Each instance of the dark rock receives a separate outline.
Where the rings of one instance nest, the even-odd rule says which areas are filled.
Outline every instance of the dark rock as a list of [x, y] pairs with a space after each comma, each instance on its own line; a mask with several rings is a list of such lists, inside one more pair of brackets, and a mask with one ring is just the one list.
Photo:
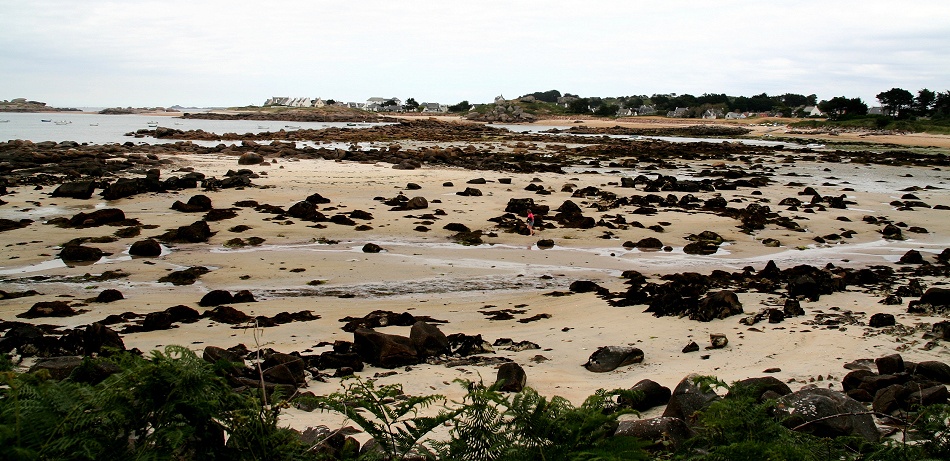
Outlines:
[[467, 356], [479, 354], [494, 353], [494, 350], [490, 343], [484, 340], [481, 335], [468, 335], [460, 333], [456, 333], [447, 336], [453, 354], [456, 354], [464, 357]]
[[899, 259], [899, 263], [904, 264], [922, 264], [925, 262], [920, 252], [912, 249], [908, 251]]
[[933, 324], [932, 329], [933, 336], [939, 339], [946, 340], [950, 340], [950, 321], [946, 321], [937, 322]]
[[235, 303], [243, 303], [256, 302], [254, 295], [248, 290], [241, 290], [234, 294], [232, 302]]
[[108, 303], [124, 299], [124, 297], [121, 292], [115, 289], [106, 289], [99, 293], [95, 301], [101, 303]]
[[904, 372], [904, 360], [900, 354], [892, 354], [874, 359], [874, 364], [877, 365], [877, 373], [884, 375], [891, 375]]
[[238, 162], [239, 165], [256, 165], [260, 164], [264, 162], [264, 158], [261, 154], [254, 152], [246, 152], [239, 157]]
[[198, 304], [202, 307], [211, 307], [231, 303], [233, 302], [233, 295], [229, 292], [225, 290], [212, 290], [203, 296]]
[[220, 323], [235, 324], [239, 324], [248, 322], [253, 319], [248, 315], [232, 307], [221, 305], [223, 306], [218, 306], [211, 310], [205, 311], [201, 316]]
[[210, 198], [204, 195], [196, 195], [191, 197], [187, 203], [179, 201], [174, 202], [171, 208], [173, 210], [184, 212], [207, 212], [212, 209], [212, 203]]
[[96, 187], [96, 183], [92, 181], [79, 181], [73, 182], [63, 183], [52, 192], [51, 197], [62, 197], [78, 199], [90, 199]]
[[697, 413], [706, 409], [709, 405], [715, 401], [720, 400], [719, 396], [711, 390], [704, 391], [701, 385], [694, 380], [700, 376], [695, 374], [690, 374], [682, 380], [678, 384], [673, 391], [669, 402], [662, 416], [665, 417], [678, 418], [690, 425], [696, 423]]
[[126, 220], [125, 214], [121, 209], [113, 208], [106, 208], [87, 213], [83, 212], [75, 215], [69, 220], [69, 227], [96, 227], [108, 224], [118, 223]]
[[205, 361], [212, 363], [216, 363], [223, 360], [228, 362], [237, 364], [242, 369], [245, 365], [245, 359], [239, 354], [226, 349], [214, 346], [206, 346], [202, 356]]
[[51, 378], [55, 380], [62, 380], [68, 378], [73, 371], [83, 364], [83, 357], [73, 356], [57, 356], [59, 357], [38, 358], [36, 362], [32, 365], [28, 371], [30, 373], [34, 373], [40, 370], [45, 370], [49, 373]]
[[668, 445], [672, 446], [673, 450], [677, 450], [689, 439], [696, 435], [682, 419], [671, 417], [657, 417], [646, 419], [632, 419], [620, 421], [618, 426], [613, 435], [617, 437], [633, 437], [639, 440], [649, 442], [661, 449], [667, 449]]
[[687, 353], [699, 351], [699, 345], [694, 341], [690, 341], [690, 343], [685, 346], [682, 350], [682, 353]]
[[93, 323], [85, 328], [82, 333], [82, 347], [85, 355], [100, 354], [104, 352], [107, 348], [121, 351], [125, 351], [125, 346], [119, 334], [113, 330], [99, 323]]
[[906, 399], [908, 395], [912, 392], [904, 386], [899, 384], [894, 384], [877, 391], [874, 395], [872, 403], [872, 408], [875, 412], [889, 415], [893, 415], [899, 412], [902, 408], [902, 401]]
[[186, 269], [172, 272], [165, 276], [161, 277], [158, 281], [162, 283], [171, 283], [176, 286], [185, 285], [189, 285], [195, 283], [200, 276], [211, 271], [203, 266], [195, 266]]
[[648, 237], [640, 240], [633, 245], [635, 247], [639, 250], [644, 251], [655, 251], [660, 250], [663, 246], [662, 242], [658, 239], [654, 237]]
[[880, 434], [871, 416], [864, 405], [842, 393], [828, 389], [816, 388], [806, 388], [783, 397], [777, 401], [776, 416], [783, 420], [783, 426], [822, 437], [859, 436], [870, 442], [877, 443], [880, 439]]
[[589, 371], [596, 372], [606, 372], [611, 371], [619, 367], [642, 362], [644, 358], [643, 351], [637, 348], [628, 346], [604, 346], [597, 349], [583, 366]]
[[409, 338], [412, 345], [416, 350], [420, 358], [424, 359], [429, 357], [442, 355], [451, 353], [449, 341], [443, 332], [435, 326], [422, 321], [416, 321], [411, 328]]
[[15, 315], [19, 318], [28, 318], [28, 319], [44, 317], [66, 317], [78, 315], [80, 313], [70, 307], [68, 302], [64, 301], [46, 301], [35, 303], [27, 312]]
[[501, 384], [498, 389], [503, 392], [521, 392], [524, 388], [527, 381], [527, 377], [523, 368], [515, 362], [509, 362], [501, 365], [498, 369], [496, 379], [496, 385]]
[[736, 315], [744, 313], [742, 306], [738, 299], [737, 295], [732, 291], [724, 290], [707, 295], [701, 300], [696, 310], [692, 311], [688, 317], [692, 320], [696, 320], [706, 322], [716, 319], [723, 319], [729, 316]]
[[774, 394], [780, 396], [791, 394], [792, 392], [788, 385], [772, 376], [756, 377], [740, 380], [734, 383], [735, 387], [744, 389], [745, 391], [750, 392], [755, 396], [757, 401], [763, 401], [765, 393]]
[[372, 243], [367, 243], [362, 247], [362, 251], [365, 253], [378, 253], [384, 250], [382, 247], [376, 244]]
[[649, 379], [643, 379], [635, 384], [630, 390], [640, 393], [640, 398], [633, 401], [629, 401], [622, 397], [619, 402], [622, 406], [631, 408], [641, 412], [659, 406], [667, 404], [669, 402], [672, 392], [669, 388], [661, 385], [656, 382]]
[[384, 368], [393, 368], [420, 363], [418, 353], [409, 338], [403, 336], [387, 334], [361, 328], [354, 331], [354, 349], [363, 361]]
[[134, 242], [130, 247], [129, 252], [130, 256], [151, 257], [156, 257], [161, 255], [162, 249], [158, 241], [151, 238]]
[[541, 239], [536, 242], [536, 244], [539, 249], [549, 249], [554, 247], [555, 245], [554, 241], [551, 239]]
[[883, 237], [887, 239], [898, 240], [904, 240], [901, 229], [893, 224], [887, 224], [881, 231]]
[[896, 325], [896, 320], [894, 315], [886, 313], [876, 313], [871, 316], [868, 324], [870, 327], [877, 328], [892, 326]]
[[94, 262], [99, 260], [104, 254], [102, 250], [98, 248], [79, 245], [65, 245], [59, 253], [59, 257], [66, 262]]
[[585, 280], [578, 280], [571, 283], [569, 287], [570, 291], [577, 293], [581, 293], [596, 292], [603, 290], [596, 282]]
[[916, 376], [920, 376], [943, 384], [950, 384], [950, 365], [943, 362], [935, 361], [924, 361], [919, 363], [918, 363], [912, 368], [911, 373]]
[[842, 386], [844, 391], [848, 391], [859, 388], [865, 378], [872, 376], [877, 376], [874, 372], [868, 369], [859, 369], [849, 372], [842, 380]]
[[159, 238], [167, 242], [186, 243], [199, 243], [206, 242], [214, 234], [210, 229], [206, 221], [202, 220], [193, 223], [187, 226], [182, 226], [176, 229], [168, 231]]
[[402, 208], [406, 210], [428, 209], [428, 201], [424, 197], [418, 196], [412, 198], [405, 202]]

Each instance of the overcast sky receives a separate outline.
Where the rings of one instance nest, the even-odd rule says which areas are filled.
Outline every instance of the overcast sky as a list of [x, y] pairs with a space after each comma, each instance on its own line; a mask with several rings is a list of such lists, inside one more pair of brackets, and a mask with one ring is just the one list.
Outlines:
[[805, 0], [659, 1], [411, 0], [272, 0], [267, 2], [236, 0], [0, 0], [0, 100], [24, 97], [59, 106], [214, 106], [261, 105], [269, 96], [304, 96], [360, 102], [372, 96], [414, 98], [420, 102], [489, 102], [499, 93], [509, 98], [554, 89], [586, 97], [671, 93], [743, 95], [797, 93], [828, 99], [836, 96], [859, 97], [876, 106], [875, 94], [898, 86], [915, 94], [921, 87], [941, 92], [950, 89], [950, 0]]

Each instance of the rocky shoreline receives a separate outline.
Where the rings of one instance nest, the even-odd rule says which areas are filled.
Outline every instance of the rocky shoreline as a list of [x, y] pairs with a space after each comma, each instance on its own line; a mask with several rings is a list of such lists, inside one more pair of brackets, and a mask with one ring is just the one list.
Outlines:
[[[693, 389], [683, 376], [697, 373], [738, 380], [759, 379], [775, 394], [832, 399], [852, 409], [862, 428], [849, 431], [873, 441], [887, 421], [866, 421], [867, 404], [884, 414], [904, 411], [914, 399], [946, 403], [949, 366], [940, 357], [947, 352], [950, 261], [950, 200], [941, 171], [948, 158], [900, 152], [851, 152], [752, 146], [735, 143], [686, 143], [515, 133], [479, 125], [416, 120], [362, 129], [335, 129], [238, 135], [157, 128], [135, 135], [181, 140], [175, 143], [98, 145], [19, 141], [0, 142], [0, 235], [9, 251], [0, 280], [0, 351], [63, 375], [77, 361], [53, 357], [100, 355], [108, 348], [143, 351], [178, 342], [190, 343], [212, 361], [223, 358], [246, 365], [231, 376], [232, 385], [326, 394], [350, 374], [405, 383], [411, 392], [448, 388], [442, 382], [479, 373], [575, 398], [601, 387], [655, 388], [661, 396], [642, 407], [647, 421], [690, 426], [689, 415], [716, 398]], [[248, 366], [257, 356], [237, 335], [249, 328], [262, 329], [274, 342], [264, 354], [263, 377]], [[302, 141], [370, 143], [346, 149], [297, 145]], [[529, 210], [535, 214], [538, 237], [531, 237], [523, 220]], [[242, 141], [236, 145], [200, 146], [192, 141]]]

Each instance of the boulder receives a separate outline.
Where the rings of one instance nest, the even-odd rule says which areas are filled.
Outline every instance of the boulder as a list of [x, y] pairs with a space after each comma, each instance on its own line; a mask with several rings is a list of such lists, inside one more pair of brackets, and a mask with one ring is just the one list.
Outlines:
[[27, 312], [15, 315], [19, 318], [28, 318], [28, 319], [44, 317], [66, 317], [78, 315], [80, 313], [70, 307], [68, 302], [64, 301], [44, 301], [35, 303]]
[[707, 322], [716, 319], [723, 319], [729, 316], [736, 315], [744, 313], [742, 305], [734, 291], [724, 290], [706, 295], [699, 303], [697, 309], [690, 313], [689, 319]]
[[232, 307], [222, 305], [214, 308], [214, 309], [206, 311], [201, 316], [220, 323], [235, 324], [240, 324], [252, 320], [252, 317]]
[[196, 195], [191, 197], [187, 203], [179, 201], [174, 202], [171, 208], [174, 210], [184, 212], [209, 212], [212, 208], [212, 203], [210, 198], [204, 195]]
[[635, 384], [630, 390], [640, 393], [639, 399], [631, 400], [621, 397], [619, 403], [625, 407], [628, 407], [641, 412], [659, 406], [667, 404], [671, 398], [672, 392], [669, 388], [661, 385], [656, 382], [649, 379], [643, 379]]
[[156, 257], [161, 255], [162, 251], [161, 245], [155, 240], [150, 238], [143, 240], [137, 241], [132, 244], [129, 249], [129, 254], [132, 256], [147, 257]]
[[444, 333], [437, 327], [422, 321], [417, 321], [411, 327], [409, 337], [412, 345], [417, 351], [420, 358], [424, 359], [430, 357], [448, 354], [451, 352], [449, 341]]
[[879, 375], [887, 375], [901, 373], [905, 371], [904, 362], [900, 354], [892, 354], [875, 359], [875, 365], [877, 366]]
[[234, 302], [233, 294], [225, 290], [212, 290], [203, 296], [198, 304], [202, 307], [209, 307], [218, 306]]
[[583, 366], [589, 371], [596, 372], [609, 372], [619, 367], [643, 362], [644, 356], [643, 351], [637, 348], [628, 346], [604, 346], [597, 349]]
[[211, 363], [215, 363], [222, 360], [237, 364], [242, 368], [246, 365], [244, 359], [240, 354], [215, 346], [206, 346], [202, 356], [204, 360]]
[[90, 199], [94, 191], [96, 183], [92, 181], [77, 181], [64, 183], [57, 187], [51, 194], [52, 197], [62, 197], [78, 199]]
[[238, 162], [239, 165], [256, 165], [260, 164], [264, 162], [264, 158], [261, 154], [254, 152], [246, 152], [239, 157]]
[[922, 264], [925, 262], [921, 253], [917, 250], [912, 250], [907, 251], [904, 255], [902, 255], [898, 262], [901, 264]]
[[783, 425], [789, 428], [822, 437], [859, 436], [874, 444], [880, 440], [880, 434], [871, 415], [863, 404], [838, 391], [814, 387], [802, 389], [777, 400], [775, 414], [783, 421]]
[[892, 326], [896, 325], [896, 320], [893, 314], [886, 313], [876, 313], [870, 317], [868, 325], [873, 328], [880, 328], [885, 327]]
[[525, 371], [521, 366], [514, 362], [508, 362], [501, 365], [498, 369], [495, 384], [499, 386], [498, 389], [503, 392], [521, 392], [524, 388], [526, 384], [527, 378]]
[[916, 364], [910, 371], [915, 376], [919, 376], [944, 384], [950, 384], [950, 365], [943, 362], [935, 361], [924, 361]]
[[99, 260], [104, 254], [102, 250], [98, 248], [79, 245], [65, 245], [59, 253], [59, 257], [65, 262], [94, 262]]
[[693, 431], [682, 419], [673, 417], [657, 417], [646, 419], [631, 419], [620, 421], [613, 437], [633, 437], [640, 441], [650, 442], [664, 450], [669, 443], [675, 451], [686, 441], [696, 435]]
[[386, 334], [363, 328], [354, 331], [354, 349], [363, 361], [384, 368], [393, 368], [420, 363], [417, 351], [408, 337]]
[[96, 298], [94, 302], [103, 303], [108, 303], [124, 299], [124, 297], [121, 292], [115, 289], [106, 289], [99, 293]]
[[722, 399], [711, 389], [704, 390], [702, 385], [695, 380], [700, 376], [695, 374], [691, 374], [682, 379], [674, 389], [669, 402], [662, 416], [681, 419], [689, 425], [695, 424], [697, 413], [706, 409], [712, 402]]
[[124, 343], [119, 334], [101, 323], [93, 323], [85, 328], [82, 333], [82, 347], [85, 355], [100, 354], [104, 352], [106, 348], [124, 351], [125, 347]]
[[28, 373], [34, 373], [40, 370], [45, 370], [49, 373], [51, 378], [55, 380], [62, 380], [68, 378], [72, 372], [80, 366], [83, 362], [83, 358], [78, 356], [57, 356], [59, 357], [38, 358], [36, 362], [29, 368]]
[[108, 224], [120, 222], [126, 219], [124, 213], [121, 209], [113, 208], [104, 208], [87, 213], [83, 212], [77, 214], [70, 218], [69, 223], [69, 227], [96, 227]]
[[384, 250], [382, 247], [376, 244], [372, 243], [367, 243], [362, 247], [362, 251], [365, 253], [378, 253]]

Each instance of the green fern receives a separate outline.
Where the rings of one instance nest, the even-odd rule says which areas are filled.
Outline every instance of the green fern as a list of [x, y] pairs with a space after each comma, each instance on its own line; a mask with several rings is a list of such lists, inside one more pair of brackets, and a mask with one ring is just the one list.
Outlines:
[[440, 410], [435, 416], [421, 416], [420, 411], [446, 399], [440, 395], [416, 396], [404, 395], [401, 384], [387, 385], [377, 387], [374, 380], [362, 380], [356, 377], [347, 378], [348, 384], [342, 393], [335, 393], [317, 400], [323, 409], [337, 412], [345, 415], [370, 435], [389, 459], [404, 459], [415, 451], [427, 452], [421, 440], [435, 428], [450, 420], [456, 415], [457, 411]]

